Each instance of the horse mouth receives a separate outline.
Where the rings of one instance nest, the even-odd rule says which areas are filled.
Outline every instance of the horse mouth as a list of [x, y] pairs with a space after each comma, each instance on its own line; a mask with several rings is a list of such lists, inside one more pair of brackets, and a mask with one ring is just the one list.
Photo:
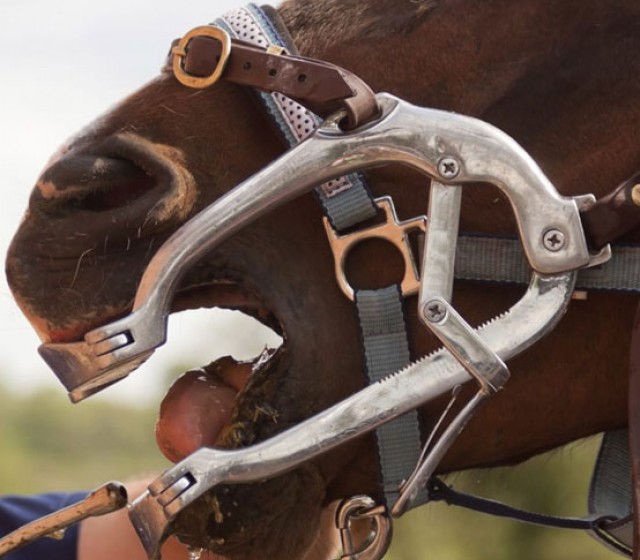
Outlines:
[[[265, 325], [284, 340], [279, 348], [264, 348], [255, 358], [245, 361], [225, 356], [199, 368], [185, 372], [173, 383], [162, 403], [156, 429], [156, 437], [160, 448], [170, 460], [180, 460], [187, 453], [203, 446], [231, 449], [249, 446], [269, 438], [291, 426], [292, 421], [282, 407], [283, 382], [291, 375], [289, 359], [295, 346], [289, 341], [277, 310], [238, 280], [216, 278], [208, 282], [192, 283], [204, 272], [195, 270], [185, 278], [173, 301], [172, 312], [204, 308], [220, 307], [240, 311]], [[251, 560], [266, 557], [281, 560], [299, 559], [312, 543], [316, 535], [310, 528], [316, 528], [323, 508], [325, 481], [317, 466], [310, 463], [284, 475], [250, 484], [216, 486], [176, 517], [173, 530], [180, 540], [191, 546], [205, 548], [232, 560]], [[294, 531], [296, 522], [305, 528]]]
[[248, 400], [253, 399], [254, 412], [248, 415], [257, 420], [263, 417], [277, 422], [277, 416], [268, 402], [254, 397], [256, 386], [261, 384], [281, 353], [286, 351], [286, 336], [282, 325], [276, 314], [253, 292], [237, 281], [217, 279], [205, 284], [189, 285], [179, 290], [174, 299], [170, 312], [174, 313], [204, 308], [222, 308], [238, 311], [265, 326], [283, 342], [279, 345], [264, 344], [262, 351], [251, 359], [240, 359], [226, 355], [200, 367], [186, 371], [174, 381], [162, 403], [156, 429], [156, 436], [160, 449], [169, 460], [177, 462], [201, 446], [231, 448], [244, 446], [253, 442], [252, 429], [247, 423], [247, 411], [242, 409]]

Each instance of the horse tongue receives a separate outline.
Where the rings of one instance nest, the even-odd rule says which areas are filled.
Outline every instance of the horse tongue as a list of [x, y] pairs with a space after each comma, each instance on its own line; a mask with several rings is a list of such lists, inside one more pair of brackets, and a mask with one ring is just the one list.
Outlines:
[[170, 461], [177, 462], [201, 447], [215, 445], [222, 431], [230, 422], [236, 395], [246, 384], [253, 368], [253, 362], [237, 362], [228, 356], [219, 359], [202, 369], [186, 372], [173, 383], [161, 403], [159, 417], [156, 423], [156, 440], [161, 451]]

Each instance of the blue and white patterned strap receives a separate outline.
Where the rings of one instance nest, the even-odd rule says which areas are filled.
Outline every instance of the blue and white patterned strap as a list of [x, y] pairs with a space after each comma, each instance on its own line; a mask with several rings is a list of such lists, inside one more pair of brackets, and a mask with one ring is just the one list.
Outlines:
[[[365, 185], [364, 179], [358, 172], [327, 182], [316, 189], [327, 216], [335, 229], [339, 231], [376, 216], [377, 208]], [[223, 28], [233, 37], [265, 48], [271, 45], [283, 47], [289, 52], [295, 53], [294, 45], [286, 43], [273, 24], [262, 10], [254, 4], [250, 4], [245, 7], [229, 12], [215, 22], [218, 26]], [[280, 93], [257, 92], [267, 110], [290, 147], [295, 145], [311, 134], [322, 120], [297, 102]]]

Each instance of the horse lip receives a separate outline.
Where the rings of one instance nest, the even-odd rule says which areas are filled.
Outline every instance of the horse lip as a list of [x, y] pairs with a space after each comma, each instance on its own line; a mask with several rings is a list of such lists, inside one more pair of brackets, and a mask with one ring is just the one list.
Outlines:
[[200, 308], [220, 308], [238, 311], [255, 319], [273, 331], [280, 336], [284, 336], [284, 329], [277, 310], [272, 309], [257, 293], [240, 280], [227, 276], [216, 276], [212, 275], [205, 281], [198, 281], [194, 279], [190, 282], [188, 277], [184, 280], [175, 294], [171, 306], [170, 313], [192, 310]]

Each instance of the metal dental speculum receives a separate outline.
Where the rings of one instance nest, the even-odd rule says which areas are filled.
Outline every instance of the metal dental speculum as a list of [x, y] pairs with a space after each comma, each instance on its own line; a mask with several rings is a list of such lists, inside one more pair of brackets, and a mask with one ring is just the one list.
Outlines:
[[[530, 156], [509, 136], [483, 121], [443, 111], [416, 107], [387, 94], [377, 94], [383, 113], [380, 120], [346, 134], [339, 126], [340, 115], [326, 121], [311, 137], [241, 184], [189, 221], [169, 239], [152, 259], [141, 281], [131, 315], [87, 333], [82, 342], [41, 345], [40, 353], [68, 390], [73, 401], [78, 401], [127, 375], [139, 366], [166, 338], [166, 319], [173, 294], [184, 272], [219, 243], [263, 214], [291, 199], [311, 190], [315, 185], [347, 173], [386, 163], [397, 163], [414, 168], [444, 183], [489, 182], [500, 188], [513, 207], [526, 256], [534, 271], [544, 274], [556, 274], [588, 266], [590, 259], [581, 225], [576, 200], [560, 196]], [[550, 230], [562, 232], [562, 245], [551, 250], [545, 248], [544, 239]]]
[[[161, 475], [132, 506], [130, 516], [150, 558], [156, 557], [176, 515], [214, 485], [251, 482], [280, 474], [363, 434], [475, 378], [481, 389], [426, 453], [389, 513], [401, 515], [480, 403], [502, 387], [510, 375], [504, 362], [535, 343], [555, 326], [570, 301], [577, 270], [605, 257], [606, 250], [593, 257], [588, 251], [578, 211], [589, 197], [571, 198], [561, 197], [530, 156], [513, 139], [491, 125], [473, 118], [436, 110], [416, 107], [387, 94], [378, 94], [382, 114], [379, 120], [347, 133], [339, 129], [340, 114], [328, 119], [313, 135], [190, 220], [165, 243], [151, 261], [141, 281], [131, 315], [88, 333], [82, 343], [42, 345], [40, 352], [66, 386], [73, 400], [80, 400], [131, 372], [166, 339], [166, 320], [172, 296], [184, 272], [228, 236], [284, 202], [311, 190], [315, 185], [350, 172], [387, 163], [408, 165], [433, 179], [420, 286], [419, 315], [446, 347], [264, 442], [239, 450], [200, 449]], [[473, 330], [450, 304], [461, 189], [469, 182], [492, 183], [504, 193], [513, 208], [525, 254], [533, 270], [530, 284], [522, 299], [503, 315]]]

